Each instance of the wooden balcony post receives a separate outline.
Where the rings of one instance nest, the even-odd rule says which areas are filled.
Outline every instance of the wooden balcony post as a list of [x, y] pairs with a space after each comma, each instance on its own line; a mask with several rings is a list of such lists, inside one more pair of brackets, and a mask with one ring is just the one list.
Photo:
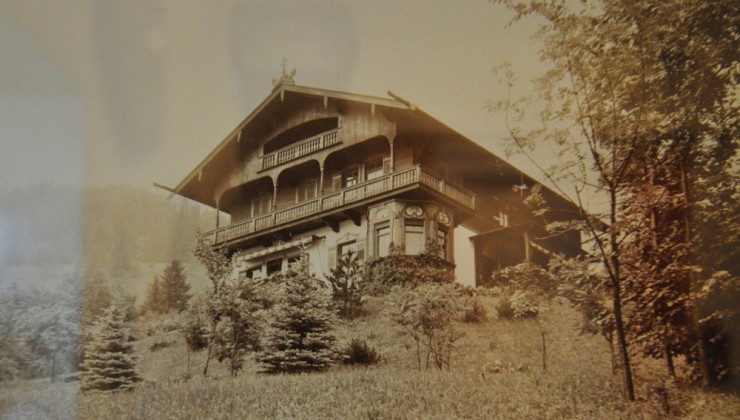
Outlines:
[[390, 149], [390, 171], [393, 172], [395, 171], [395, 167], [394, 148], [394, 140], [395, 136], [388, 138], [389, 145]]
[[319, 196], [323, 195], [324, 187], [324, 163], [323, 160], [320, 164], [320, 175], [318, 189], [317, 195]]

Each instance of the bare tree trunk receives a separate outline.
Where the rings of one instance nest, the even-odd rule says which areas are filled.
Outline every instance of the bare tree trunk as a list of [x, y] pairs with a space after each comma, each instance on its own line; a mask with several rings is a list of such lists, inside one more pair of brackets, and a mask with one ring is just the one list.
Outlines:
[[665, 340], [664, 345], [664, 355], [667, 369], [670, 377], [674, 385], [677, 383], [677, 378], [676, 374], [672, 355], [670, 351], [670, 347], [668, 342], [669, 341]]
[[539, 329], [541, 341], [541, 359], [542, 371], [545, 372], [547, 367], [546, 362], [546, 341], [545, 332], [538, 318], [534, 318], [534, 320]]
[[[623, 370], [627, 396], [628, 400], [634, 401], [634, 385], [632, 375], [624, 324], [622, 316], [621, 279], [619, 255], [618, 253], [619, 245], [617, 234], [613, 229], [609, 230], [610, 239], [612, 274], [613, 309], [615, 320], [615, 325], [623, 366]], [[610, 193], [610, 221], [612, 227], [616, 225], [617, 205], [617, 200], [616, 189], [612, 187]]]
[[203, 376], [206, 377], [208, 372], [209, 363], [211, 358], [211, 354], [213, 342], [212, 338], [211, 340], [208, 347], [206, 363], [203, 372]]

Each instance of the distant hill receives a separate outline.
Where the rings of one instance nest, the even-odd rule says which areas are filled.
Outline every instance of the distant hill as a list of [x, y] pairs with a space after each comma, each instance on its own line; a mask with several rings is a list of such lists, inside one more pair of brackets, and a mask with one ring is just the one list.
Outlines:
[[168, 201], [167, 194], [151, 189], [116, 186], [85, 189], [44, 184], [23, 189], [0, 190], [0, 281], [39, 285], [60, 280], [64, 275], [75, 275], [84, 269], [100, 271], [126, 294], [141, 294], [150, 280], [168, 262], [177, 259], [185, 263], [191, 281], [196, 289], [206, 280], [191, 251], [195, 244], [195, 232], [211, 229], [215, 219], [214, 210], [176, 198]]

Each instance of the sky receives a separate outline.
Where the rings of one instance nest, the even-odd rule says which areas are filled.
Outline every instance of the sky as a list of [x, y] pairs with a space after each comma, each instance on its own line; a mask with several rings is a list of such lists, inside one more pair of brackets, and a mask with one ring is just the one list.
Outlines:
[[[289, 70], [296, 69], [296, 84], [381, 96], [391, 90], [493, 152], [503, 156], [502, 139], [505, 135], [501, 116], [486, 111], [486, 103], [505, 94], [491, 68], [508, 61], [521, 81], [539, 75], [538, 44], [530, 38], [535, 28], [529, 21], [506, 28], [511, 16], [507, 10], [483, 0], [455, 1], [214, 1], [160, 0], [119, 2], [82, 0], [65, 2], [3, 0], [0, 7], [0, 187], [19, 187], [43, 183], [98, 186], [111, 184], [150, 187], [153, 181], [173, 187], [272, 91], [272, 79], [280, 76], [283, 57]], [[510, 161], [532, 175], [537, 175], [520, 156]]]

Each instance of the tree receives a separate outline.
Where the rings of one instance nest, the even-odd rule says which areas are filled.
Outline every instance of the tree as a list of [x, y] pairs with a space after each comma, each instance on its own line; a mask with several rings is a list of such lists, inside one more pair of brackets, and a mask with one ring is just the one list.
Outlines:
[[325, 370], [334, 363], [335, 356], [333, 327], [335, 322], [334, 315], [330, 309], [330, 298], [326, 290], [321, 289], [323, 283], [310, 273], [307, 259], [303, 257], [299, 263], [292, 266], [277, 279], [281, 284], [282, 290], [269, 321], [262, 343], [262, 350], [257, 353], [256, 359], [262, 366], [262, 373], [271, 373], [286, 372], [290, 373]]
[[164, 290], [159, 276], [155, 275], [151, 283], [149, 283], [145, 296], [145, 300], [141, 311], [150, 311], [154, 313], [165, 313], [167, 306], [167, 298], [165, 290]]
[[259, 348], [259, 339], [263, 324], [261, 312], [264, 308], [269, 307], [271, 303], [265, 299], [260, 287], [249, 279], [230, 279], [223, 282], [218, 292], [210, 297], [209, 310], [218, 320], [211, 334], [213, 338], [214, 354], [220, 362], [228, 360], [231, 373], [234, 377], [242, 367], [244, 353]]
[[210, 334], [208, 327], [209, 323], [208, 310], [209, 305], [208, 296], [204, 293], [198, 293], [191, 301], [191, 303], [185, 311], [181, 314], [179, 330], [185, 341], [188, 352], [188, 375], [190, 371], [190, 356], [191, 352], [204, 350], [208, 347]]
[[133, 346], [129, 341], [129, 335], [126, 330], [124, 311], [116, 305], [112, 305], [96, 321], [91, 332], [91, 341], [85, 350], [80, 374], [81, 390], [86, 391], [96, 390], [101, 391], [123, 390], [132, 389], [141, 379], [137, 373], [133, 356]]
[[179, 313], [186, 309], [189, 300], [191, 296], [189, 292], [191, 287], [186, 281], [186, 276], [184, 268], [181, 262], [177, 260], [173, 260], [165, 269], [161, 277], [161, 285], [164, 291], [167, 310], [177, 310]]
[[453, 285], [427, 283], [416, 286], [410, 285], [396, 286], [391, 295], [390, 315], [394, 321], [404, 329], [415, 342], [417, 363], [418, 369], [429, 369], [431, 360], [438, 369], [449, 369], [456, 341], [461, 335], [455, 327], [454, 321], [460, 318], [461, 307], [457, 291]]
[[[636, 240], [633, 235], [641, 227], [653, 228], [655, 235], [675, 220], [682, 220], [683, 246], [689, 249], [688, 258], [671, 267], [660, 267], [664, 258], [645, 259], [654, 274], [668, 268], [675, 274], [693, 272], [684, 268], [694, 260], [692, 245], [695, 230], [692, 226], [692, 184], [700, 179], [690, 172], [708, 144], [726, 143], [735, 152], [737, 145], [737, 103], [734, 98], [738, 74], [738, 11], [733, 2], [647, 1], [600, 0], [579, 2], [497, 0], [515, 12], [515, 21], [533, 14], [543, 19], [537, 36], [543, 43], [541, 58], [551, 66], [537, 82], [538, 93], [545, 103], [541, 115], [544, 128], [524, 133], [514, 127], [509, 128], [514, 148], [528, 154], [536, 143], [550, 143], [557, 151], [559, 162], [552, 168], [540, 167], [547, 178], [559, 188], [556, 181], [565, 179], [575, 184], [580, 208], [587, 214], [586, 224], [610, 281], [615, 329], [621, 354], [627, 397], [632, 400], [634, 395], [623, 309], [625, 293], [638, 280], [628, 251], [633, 240], [642, 246], [651, 235]], [[631, 319], [640, 332], [637, 338], [656, 333], [656, 323], [663, 326], [659, 341], [671, 345], [670, 353], [681, 349], [680, 342], [690, 336], [697, 327], [673, 307], [695, 308], [684, 305], [687, 287], [692, 281], [690, 273], [673, 282], [658, 283], [659, 276], [639, 275], [663, 291], [653, 296], [666, 297], [664, 304], [655, 305], [661, 316]], [[653, 216], [662, 216], [654, 225], [646, 225], [647, 215], [635, 224], [635, 213], [624, 204], [641, 195], [634, 187], [641, 168], [661, 160], [678, 162], [678, 172], [664, 171], [672, 176], [670, 185], [679, 185], [683, 208], [678, 212], [659, 210]], [[508, 98], [493, 105], [518, 119], [526, 103]], [[582, 200], [584, 190], [604, 197], [606, 211], [587, 209]], [[682, 337], [679, 341], [665, 336], [671, 325], [679, 325]], [[670, 252], [667, 248], [655, 248], [651, 253]], [[702, 345], [696, 347], [698, 360], [702, 359]]]
[[82, 299], [82, 307], [81, 322], [83, 326], [87, 326], [92, 325], [95, 321], [111, 304], [113, 299], [107, 282], [103, 274], [99, 271], [85, 273], [82, 279], [81, 291]]
[[356, 317], [360, 313], [362, 304], [362, 291], [365, 280], [366, 273], [356, 253], [351, 252], [339, 258], [336, 265], [328, 279], [332, 289], [333, 300], [339, 304], [339, 315], [345, 318], [351, 319]]
[[193, 253], [200, 263], [206, 268], [211, 285], [208, 291], [209, 295], [208, 299], [209, 305], [207, 313], [208, 315], [208, 325], [209, 337], [208, 352], [203, 372], [204, 377], [208, 374], [208, 369], [216, 336], [215, 333], [221, 318], [221, 312], [213, 306], [214, 297], [218, 296], [223, 285], [229, 278], [232, 273], [233, 262], [225, 248], [215, 248], [207, 241], [203, 237], [199, 235], [197, 240], [197, 244]]
[[527, 263], [523, 263], [515, 266], [507, 267], [492, 274], [491, 284], [497, 291], [501, 299], [507, 300], [512, 309], [514, 318], [531, 319], [538, 327], [541, 340], [542, 370], [545, 371], [547, 366], [546, 335], [545, 328], [539, 315], [546, 306], [556, 295], [557, 289], [555, 278], [542, 268]]

